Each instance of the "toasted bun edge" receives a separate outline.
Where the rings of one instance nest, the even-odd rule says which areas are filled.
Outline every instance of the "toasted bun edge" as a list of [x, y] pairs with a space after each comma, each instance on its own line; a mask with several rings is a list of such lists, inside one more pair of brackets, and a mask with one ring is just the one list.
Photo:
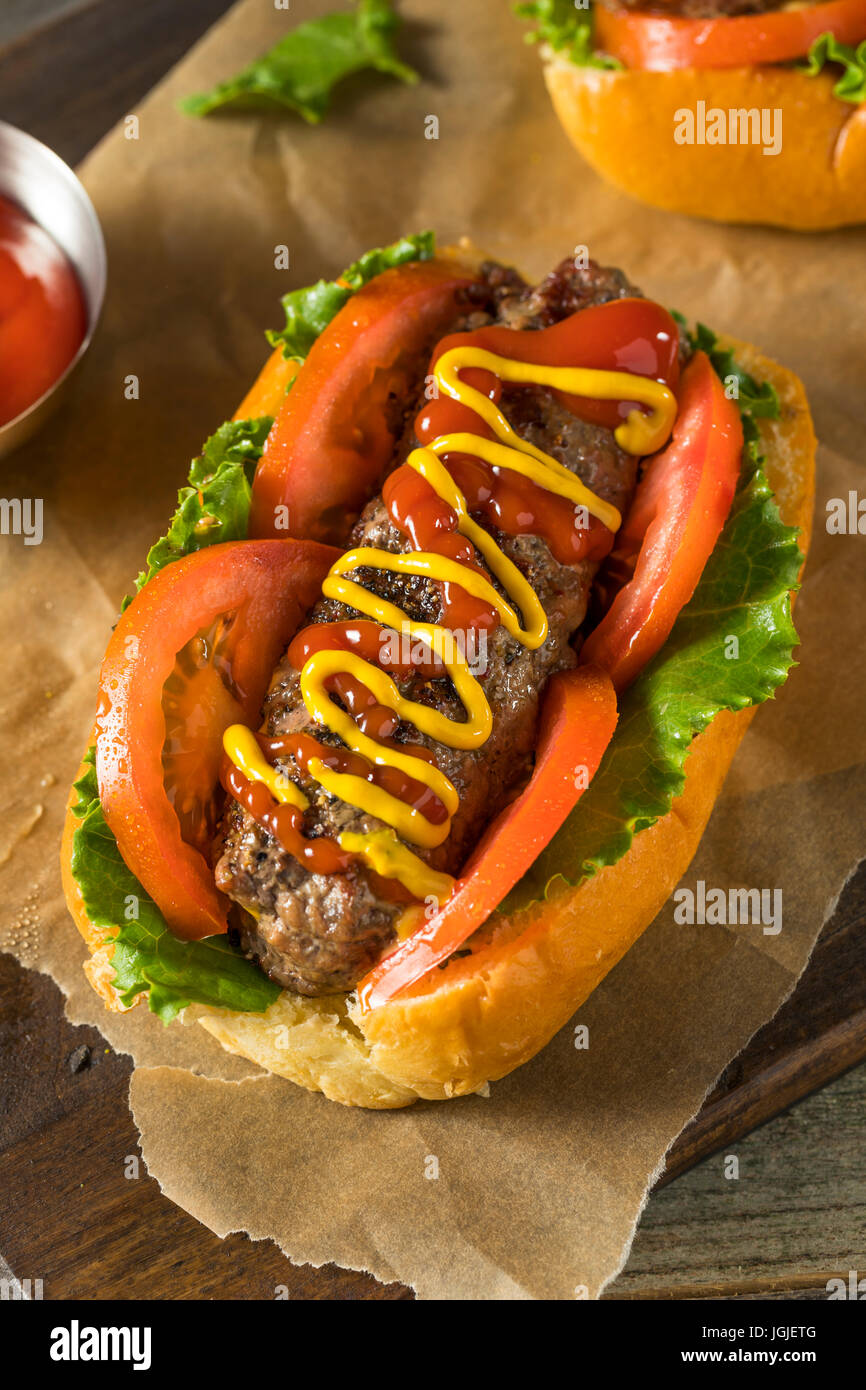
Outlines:
[[[582, 68], [546, 49], [543, 74], [556, 113], [570, 141], [601, 177], [638, 199], [666, 210], [721, 221], [774, 225], [804, 231], [836, 228], [866, 221], [866, 104], [856, 106], [832, 96], [834, 77], [828, 72], [812, 77], [792, 67], [771, 66], [730, 69], [685, 69], [668, 72]], [[676, 143], [674, 129], [696, 111], [700, 101], [703, 109], [740, 112], [781, 113], [777, 126], [781, 144], [776, 154], [765, 154], [762, 143]]]

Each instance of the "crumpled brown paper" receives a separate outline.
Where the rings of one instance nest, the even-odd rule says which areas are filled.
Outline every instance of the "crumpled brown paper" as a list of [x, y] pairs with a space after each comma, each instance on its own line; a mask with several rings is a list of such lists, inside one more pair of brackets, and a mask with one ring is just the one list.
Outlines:
[[[298, 0], [288, 17], [268, 0], [244, 0], [137, 109], [138, 139], [115, 129], [84, 164], [83, 176], [103, 221], [109, 253], [109, 296], [103, 325], [67, 408], [30, 447], [5, 464], [4, 495], [44, 498], [44, 544], [0, 538], [0, 616], [5, 644], [0, 945], [61, 983], [72, 1020], [92, 1022], [137, 1061], [130, 1094], [148, 1166], [169, 1196], [216, 1231], [274, 1237], [294, 1261], [335, 1262], [413, 1285], [422, 1298], [593, 1298], [624, 1263], [639, 1212], [667, 1149], [724, 1066], [790, 992], [845, 879], [863, 852], [865, 625], [862, 538], [826, 533], [825, 501], [862, 487], [865, 258], [862, 231], [812, 236], [711, 226], [645, 209], [600, 184], [569, 147], [546, 101], [538, 59], [502, 0], [404, 0], [404, 53], [425, 79], [412, 90], [376, 77], [347, 83], [324, 127], [257, 114], [195, 122], [176, 112], [175, 99], [230, 74], [297, 22], [332, 7], [334, 0]], [[801, 667], [748, 733], [686, 883], [783, 888], [784, 930], [676, 926], [669, 907], [578, 1014], [591, 1046], [576, 1051], [570, 1026], [533, 1062], [480, 1097], [393, 1113], [350, 1112], [228, 1057], [199, 1027], [163, 1026], [140, 1008], [121, 1018], [106, 1014], [80, 974], [84, 949], [64, 910], [56, 862], [65, 798], [92, 720], [96, 669], [119, 601], [170, 511], [188, 459], [245, 392], [266, 351], [261, 331], [279, 320], [278, 294], [341, 268], [364, 249], [432, 225], [445, 243], [462, 235], [537, 276], [578, 243], [603, 262], [618, 264], [658, 300], [757, 344], [799, 372], [806, 381], [821, 443], [815, 542], [797, 612]], [[289, 247], [291, 270], [273, 268], [277, 245]], [[127, 378], [138, 377], [139, 399], [126, 399]]]

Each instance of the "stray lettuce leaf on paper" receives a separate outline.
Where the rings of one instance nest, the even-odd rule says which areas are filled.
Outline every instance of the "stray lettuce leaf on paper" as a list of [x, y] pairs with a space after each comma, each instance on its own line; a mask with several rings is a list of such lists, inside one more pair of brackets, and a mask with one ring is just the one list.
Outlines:
[[192, 116], [203, 116], [222, 108], [268, 107], [295, 111], [311, 124], [320, 123], [328, 110], [332, 89], [345, 77], [364, 70], [374, 70], [411, 84], [418, 81], [418, 73], [400, 60], [393, 41], [400, 22], [389, 0], [360, 0], [354, 9], [332, 13], [294, 28], [269, 51], [232, 78], [217, 85], [211, 91], [186, 98], [180, 104], [183, 111]]
[[111, 963], [115, 973], [114, 984], [124, 1003], [129, 1005], [141, 994], [146, 994], [149, 1008], [165, 1023], [170, 1023], [185, 1006], [196, 1003], [246, 1012], [264, 1012], [281, 990], [231, 946], [226, 935], [184, 942], [172, 935], [158, 908], [123, 861], [114, 836], [107, 825], [98, 796], [93, 748], [89, 750], [83, 775], [74, 785], [79, 799], [73, 811], [80, 822], [74, 833], [71, 867], [91, 922], [110, 930], [115, 944]]

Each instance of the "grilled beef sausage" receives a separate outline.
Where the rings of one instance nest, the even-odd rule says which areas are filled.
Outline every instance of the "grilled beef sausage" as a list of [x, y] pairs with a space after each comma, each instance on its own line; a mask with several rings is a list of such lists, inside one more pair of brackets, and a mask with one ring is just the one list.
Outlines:
[[[243, 947], [278, 984], [308, 996], [350, 990], [394, 939], [394, 923], [404, 904], [382, 895], [362, 862], [354, 864], [346, 874], [311, 874], [230, 797], [214, 848], [216, 884], [239, 905], [234, 926]], [[399, 724], [395, 739], [429, 748], [461, 798], [448, 839], [435, 851], [416, 851], [434, 867], [456, 875], [481, 833], [530, 772], [539, 699], [549, 675], [575, 664], [570, 640], [584, 619], [596, 564], [587, 561], [572, 565], [559, 564], [543, 539], [532, 535], [512, 537], [493, 531], [498, 543], [529, 579], [549, 618], [549, 636], [541, 648], [530, 652], [498, 625], [487, 641], [483, 687], [493, 713], [493, 732], [481, 748], [471, 752], [449, 748], [420, 734], [412, 725]], [[500, 407], [518, 433], [562, 462], [602, 498], [624, 511], [635, 487], [636, 460], [619, 449], [611, 430], [577, 419], [544, 388], [506, 387]], [[619, 271], [590, 266], [579, 269], [567, 259], [534, 289], [525, 285], [513, 272], [491, 264], [484, 268], [484, 281], [455, 331], [495, 322], [523, 330], [544, 328], [585, 307], [638, 293]], [[347, 830], [370, 834], [383, 823], [328, 793], [287, 758], [278, 758], [276, 766], [301, 786], [312, 803], [304, 817], [304, 834], [335, 836]], [[300, 694], [299, 674], [285, 657], [276, 672], [264, 708], [264, 731], [271, 737], [302, 732], [339, 747], [339, 739], [311, 721]], [[440, 588], [423, 578], [367, 569], [353, 575], [363, 586], [399, 605], [413, 620], [435, 622], [441, 617]], [[380, 497], [370, 502], [353, 530], [350, 544], [403, 553], [412, 547], [391, 522]], [[400, 684], [402, 693], [459, 720], [463, 709], [447, 677], [427, 680], [418, 675]], [[310, 615], [311, 624], [358, 616], [337, 601], [322, 599]], [[410, 427], [419, 401], [412, 401], [392, 463], [397, 467], [417, 444]]]

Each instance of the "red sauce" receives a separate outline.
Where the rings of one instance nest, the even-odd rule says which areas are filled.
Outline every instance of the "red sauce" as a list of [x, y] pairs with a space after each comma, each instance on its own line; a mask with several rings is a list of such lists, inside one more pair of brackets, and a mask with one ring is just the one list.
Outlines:
[[[225, 757], [222, 764], [221, 779], [224, 787], [249, 813], [257, 823], [269, 831], [285, 851], [291, 854], [312, 873], [330, 874], [347, 872], [356, 856], [341, 850], [338, 844], [328, 837], [308, 838], [302, 832], [303, 814], [298, 808], [277, 803], [263, 784], [250, 781]], [[387, 901], [406, 903], [414, 901], [412, 894], [399, 881], [385, 878], [368, 868], [367, 874], [375, 893]]]
[[[221, 782], [226, 791], [243, 806], [257, 823], [272, 834], [279, 845], [312, 873], [327, 874], [346, 873], [354, 861], [355, 855], [342, 850], [336, 841], [326, 836], [311, 838], [303, 834], [303, 812], [294, 806], [277, 802], [263, 783], [250, 781], [228, 758], [224, 756], [221, 767]], [[367, 869], [374, 891], [387, 900], [398, 902], [414, 902], [413, 895], [398, 881], [385, 878]], [[269, 742], [273, 752], [289, 751], [290, 739], [265, 740], [259, 735], [259, 742], [265, 747]], [[323, 751], [312, 739], [308, 739], [309, 749], [307, 755], [321, 757]], [[433, 798], [443, 811], [439, 821], [428, 809], [425, 813], [433, 822], [441, 823], [445, 813], [438, 799]], [[335, 765], [331, 759], [322, 757], [331, 767]], [[323, 750], [336, 755], [342, 750]], [[341, 766], [338, 770], [353, 770]], [[348, 759], [358, 755], [347, 754]]]
[[[581, 311], [543, 330], [517, 330], [495, 325], [468, 333], [450, 335], [438, 343], [430, 370], [444, 353], [460, 345], [482, 348], [508, 359], [542, 365], [585, 367], [634, 373], [674, 386], [678, 378], [678, 330], [672, 317], [652, 300], [624, 299]], [[613, 535], [598, 519], [520, 475], [464, 454], [442, 456], [471, 510], [508, 535], [538, 535], [547, 542], [555, 558], [563, 564], [602, 560], [612, 547]], [[446, 555], [480, 571], [472, 545], [456, 533], [456, 514], [415, 471], [404, 464], [387, 479], [382, 495], [392, 521], [409, 537], [414, 548]], [[468, 406], [443, 394], [426, 404], [415, 420], [415, 434], [421, 444], [431, 444], [437, 437], [454, 433], [472, 433], [491, 440], [494, 431]], [[495, 628], [499, 619], [494, 610], [454, 585], [443, 586], [443, 623], [463, 632], [473, 627]], [[576, 416], [614, 428], [639, 406], [631, 401], [599, 402], [561, 392], [553, 393]], [[493, 372], [470, 368], [460, 379], [499, 404], [504, 386]]]
[[309, 838], [303, 835], [303, 813], [297, 807], [277, 802], [263, 783], [248, 780], [226, 756], [222, 764], [221, 779], [226, 791], [244, 807], [258, 824], [270, 832], [285, 851], [291, 854], [312, 873], [328, 874], [347, 871], [354, 856], [343, 851], [335, 841], [327, 837]]
[[537, 535], [545, 540], [556, 560], [563, 565], [576, 564], [581, 561], [600, 561], [610, 552], [615, 535], [597, 518], [523, 477], [503, 471], [497, 475], [492, 467], [481, 460], [457, 457], [449, 461], [449, 470], [466, 498], [471, 511], [482, 516], [494, 527], [509, 535]]
[[[383, 499], [391, 520], [411, 541], [414, 549], [440, 554], [480, 574], [486, 573], [478, 561], [474, 545], [457, 531], [458, 515], [413, 468], [403, 464], [387, 478], [383, 488]], [[495, 609], [471, 595], [461, 586], [447, 582], [442, 584], [442, 625], [458, 632], [467, 632], [473, 629], [493, 630], [500, 620]], [[476, 425], [481, 423], [473, 412], [472, 419]]]
[[76, 354], [87, 330], [87, 315], [83, 294], [75, 271], [62, 250], [46, 232], [14, 203], [0, 196], [0, 425], [7, 423], [36, 402], [63, 373]]
[[[317, 624], [306, 627], [294, 638], [288, 649], [288, 656], [293, 666], [300, 671], [311, 655], [318, 651], [339, 649], [355, 653], [363, 659], [386, 670], [398, 679], [406, 679], [418, 672], [427, 678], [442, 677], [445, 673], [444, 665], [437, 658], [429, 656], [429, 649], [422, 643], [414, 644], [410, 652], [414, 658], [406, 663], [400, 660], [403, 654], [401, 646], [392, 642], [390, 631], [372, 620], [361, 619], [353, 621]], [[392, 654], [397, 660], [387, 660]]]

